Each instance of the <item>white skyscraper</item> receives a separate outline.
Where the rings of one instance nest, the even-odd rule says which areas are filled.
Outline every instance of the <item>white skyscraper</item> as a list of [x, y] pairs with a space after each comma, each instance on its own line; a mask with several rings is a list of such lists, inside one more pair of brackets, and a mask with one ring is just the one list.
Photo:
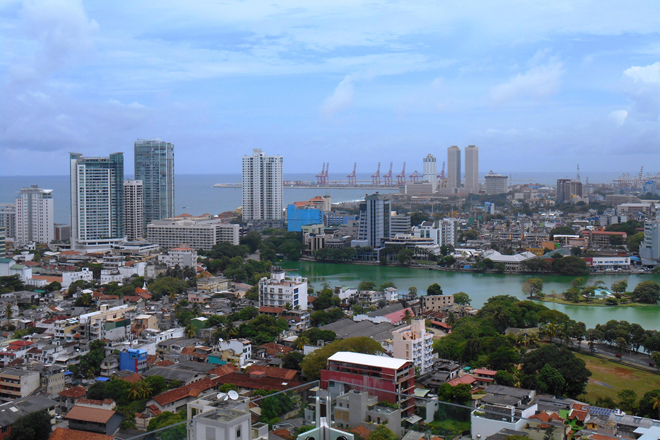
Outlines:
[[436, 159], [433, 155], [429, 154], [423, 159], [423, 180], [433, 184], [433, 191], [435, 192], [437, 188], [437, 164]]
[[261, 149], [253, 149], [253, 156], [244, 156], [242, 162], [242, 194], [243, 198], [242, 217], [244, 221], [264, 220], [269, 221], [281, 221], [283, 217], [283, 187], [282, 178], [283, 160], [282, 156], [266, 156]]
[[448, 181], [447, 185], [449, 189], [452, 193], [458, 192], [461, 186], [461, 151], [459, 147], [455, 146], [450, 146], [447, 151], [448, 158], [447, 163], [447, 177]]
[[479, 181], [478, 177], [479, 169], [479, 160], [478, 158], [479, 148], [473, 145], [469, 145], [465, 150], [465, 186], [467, 194], [478, 194], [479, 190]]
[[124, 186], [124, 223], [125, 233], [127, 240], [132, 241], [145, 236], [143, 212], [144, 211], [143, 200], [143, 182], [140, 180], [125, 180], [123, 184]]
[[54, 208], [52, 194], [52, 190], [41, 188], [36, 185], [30, 187], [22, 188], [18, 196], [15, 201], [16, 211], [16, 242], [19, 247], [33, 242], [38, 243], [49, 243], [55, 239], [54, 216]]
[[123, 184], [124, 178], [124, 168], [123, 153], [110, 154], [109, 157], [84, 157], [78, 153], [70, 153], [71, 225], [71, 244], [73, 250], [100, 250], [109, 249], [111, 245], [120, 242], [124, 237], [123, 214], [124, 192]]

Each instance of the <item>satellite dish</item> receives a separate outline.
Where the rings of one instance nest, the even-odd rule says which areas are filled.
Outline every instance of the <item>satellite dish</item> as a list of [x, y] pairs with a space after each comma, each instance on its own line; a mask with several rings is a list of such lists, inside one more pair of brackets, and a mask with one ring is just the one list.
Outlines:
[[239, 396], [237, 392], [234, 390], [230, 390], [228, 393], [228, 397], [232, 400], [237, 400]]
[[227, 399], [228, 398], [226, 393], [218, 393], [216, 397], [218, 401], [226, 401]]

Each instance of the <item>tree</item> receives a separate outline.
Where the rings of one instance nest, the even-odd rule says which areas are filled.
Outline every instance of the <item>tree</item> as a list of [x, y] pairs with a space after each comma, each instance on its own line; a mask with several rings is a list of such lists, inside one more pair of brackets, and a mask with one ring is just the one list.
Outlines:
[[376, 285], [374, 282], [368, 281], [363, 281], [359, 283], [358, 287], [358, 291], [372, 291], [376, 289]]
[[80, 362], [78, 368], [79, 373], [82, 377], [89, 378], [96, 377], [100, 372], [100, 366], [105, 357], [105, 343], [101, 340], [94, 340], [90, 345], [90, 351], [80, 358]]
[[159, 432], [158, 437], [163, 440], [176, 440], [186, 438], [186, 423], [180, 423], [186, 421], [185, 410], [179, 413], [175, 413], [168, 411], [163, 412], [149, 421], [148, 427], [148, 431], [152, 431], [167, 427], [176, 424], [177, 426]]
[[148, 377], [144, 379], [145, 385], [146, 383], [147, 388], [151, 390], [151, 395], [157, 395], [167, 390], [167, 383], [165, 379], [161, 376], [157, 375], [153, 375]]
[[411, 297], [416, 298], [418, 293], [418, 289], [414, 286], [410, 286], [412, 287], [409, 287], [408, 292]]
[[12, 425], [9, 440], [48, 440], [52, 428], [50, 415], [44, 410], [36, 412], [34, 412], [18, 418]]
[[413, 251], [410, 249], [403, 249], [397, 253], [397, 260], [399, 264], [404, 265], [409, 265], [414, 255]]
[[571, 248], [571, 255], [579, 257], [582, 256], [582, 250], [579, 246], [575, 246]]
[[244, 245], [248, 247], [251, 253], [255, 253], [261, 244], [262, 238], [259, 232], [253, 230], [248, 232], [245, 236], [240, 239], [240, 245]]
[[288, 353], [282, 357], [282, 368], [285, 368], [295, 370], [300, 370], [300, 363], [304, 358], [304, 354], [300, 352], [296, 351], [291, 351], [293, 352]]
[[574, 256], [565, 256], [567, 257], [553, 259], [552, 264], [552, 269], [556, 272], [561, 275], [578, 276], [585, 276], [589, 274], [589, 270], [584, 259]]
[[372, 440], [398, 440], [399, 438], [395, 433], [384, 425], [380, 425], [370, 434], [369, 439]]
[[646, 392], [639, 402], [637, 415], [642, 416], [659, 419], [660, 415], [660, 390], [657, 389]]
[[457, 304], [465, 306], [470, 304], [471, 300], [467, 293], [463, 292], [458, 292], [454, 294], [454, 302]]
[[566, 382], [560, 394], [573, 398], [585, 392], [587, 382], [592, 373], [587, 369], [584, 361], [578, 358], [570, 351], [565, 346], [560, 348], [553, 344], [550, 344], [525, 354], [522, 360], [523, 365], [522, 370], [523, 374], [532, 376], [536, 375], [548, 364], [559, 372]]
[[524, 294], [528, 296], [530, 300], [537, 296], [542, 292], [543, 288], [543, 280], [539, 278], [530, 278], [523, 283], [522, 290]]
[[443, 291], [439, 284], [438, 283], [434, 283], [427, 288], [427, 295], [443, 295]]
[[639, 251], [639, 247], [641, 243], [644, 239], [644, 234], [645, 233], [641, 232], [633, 235], [628, 238], [627, 242], [628, 250], [632, 252], [637, 252]]
[[332, 289], [324, 288], [320, 293], [314, 300], [312, 304], [313, 304], [314, 310], [323, 310], [327, 309], [331, 307], [338, 307], [341, 301], [339, 297], [334, 297]]
[[546, 364], [539, 373], [538, 379], [539, 391], [542, 393], [548, 393], [554, 395], [562, 396], [563, 394], [566, 383], [560, 372], [551, 366]]
[[655, 281], [649, 280], [648, 281], [644, 281], [638, 284], [633, 291], [633, 297], [634, 301], [642, 303], [655, 304], [660, 300], [660, 284]]
[[329, 357], [340, 351], [345, 351], [369, 354], [376, 354], [383, 351], [382, 346], [375, 340], [368, 337], [352, 337], [330, 343], [314, 351], [306, 356], [301, 363], [302, 371], [309, 381], [317, 380], [320, 376], [320, 371], [325, 368]]
[[293, 409], [294, 403], [292, 399], [285, 393], [281, 393], [267, 397], [261, 403], [261, 420], [270, 424], [275, 419], [285, 414]]
[[622, 294], [627, 291], [628, 284], [627, 280], [624, 279], [616, 282], [612, 283], [611, 288], [611, 292], [616, 293]]
[[560, 226], [553, 228], [550, 232], [550, 240], [553, 240], [555, 234], [556, 235], [574, 235], [575, 231], [569, 226]]
[[636, 407], [637, 395], [635, 391], [630, 389], [625, 389], [620, 391], [617, 395], [621, 409], [628, 412], [633, 412]]
[[136, 427], [135, 411], [132, 406], [125, 405], [127, 406], [117, 406], [114, 410], [122, 416], [122, 420], [120, 424], [120, 429], [135, 429]]

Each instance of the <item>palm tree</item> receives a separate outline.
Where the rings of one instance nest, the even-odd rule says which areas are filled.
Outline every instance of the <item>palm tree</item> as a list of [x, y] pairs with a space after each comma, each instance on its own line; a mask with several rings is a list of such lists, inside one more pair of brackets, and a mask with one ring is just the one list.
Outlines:
[[528, 338], [527, 341], [529, 345], [535, 345], [538, 343], [539, 339], [539, 334], [536, 332], [532, 332], [528, 334]]
[[7, 304], [5, 311], [7, 322], [9, 325], [9, 321], [12, 319], [13, 315], [13, 310], [10, 304]]
[[660, 396], [657, 395], [651, 399], [652, 407], [654, 410], [658, 411], [659, 416], [660, 414]]
[[185, 328], [185, 333], [186, 337], [191, 338], [195, 337], [197, 333], [197, 329], [192, 324], [188, 324]]
[[552, 342], [554, 337], [557, 336], [559, 328], [554, 323], [550, 323], [545, 327], [545, 332], [546, 336], [550, 338], [550, 342]]
[[142, 381], [138, 382], [135, 382], [130, 384], [130, 386], [128, 390], [128, 399], [132, 401], [137, 400], [141, 398], [142, 394], [139, 383]]

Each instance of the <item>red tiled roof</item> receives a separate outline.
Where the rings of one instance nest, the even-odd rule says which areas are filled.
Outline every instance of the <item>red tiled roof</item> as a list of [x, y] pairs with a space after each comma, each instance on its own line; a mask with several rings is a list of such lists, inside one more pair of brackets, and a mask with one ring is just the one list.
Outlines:
[[58, 394], [64, 397], [79, 398], [85, 396], [87, 392], [85, 388], [81, 386], [77, 386], [64, 390]]
[[110, 410], [99, 408], [95, 408], [75, 405], [66, 416], [66, 419], [83, 421], [102, 424], [108, 422], [116, 412], [114, 410]]
[[57, 427], [50, 435], [49, 440], [113, 440], [113, 436], [103, 434], [84, 431], [74, 430], [66, 428]]
[[32, 279], [37, 280], [41, 280], [49, 282], [47, 283], [57, 282], [61, 284], [63, 280], [64, 279], [60, 276], [61, 277], [55, 276], [48, 276], [34, 275], [33, 274]]
[[122, 377], [118, 377], [118, 379], [122, 380], [129, 383], [136, 383], [142, 380], [143, 379], [141, 375], [137, 373], [134, 373], [134, 374]]
[[587, 411], [572, 410], [568, 417], [570, 419], [577, 419], [582, 422], [584, 422], [588, 413]]
[[209, 379], [203, 379], [203, 380], [178, 388], [165, 392], [153, 397], [153, 400], [157, 402], [161, 407], [188, 397], [197, 397], [202, 392], [215, 387], [216, 383]]
[[279, 379], [288, 381], [293, 380], [296, 376], [298, 372], [295, 370], [258, 365], [255, 364], [246, 369], [246, 372], [251, 375], [254, 373], [265, 373], [265, 376], [269, 378]]
[[147, 361], [148, 365], [152, 365], [156, 362], [158, 358], [157, 355], [148, 355], [147, 357]]
[[135, 290], [135, 294], [138, 295], [144, 293], [148, 293], [148, 291], [142, 288], [138, 287], [136, 287]]
[[81, 404], [96, 405], [100, 406], [105, 404], [106, 405], [112, 404], [113, 400], [111, 399], [97, 400], [82, 398], [75, 403], [77, 404]]
[[288, 440], [292, 439], [292, 435], [291, 434], [288, 430], [284, 428], [282, 428], [271, 431], [271, 433], [286, 440]]
[[154, 404], [152, 404], [147, 407], [154, 416], [157, 416], [163, 412]]
[[168, 360], [164, 360], [162, 361], [156, 362], [152, 365], [155, 366], [159, 366], [163, 367], [170, 366], [176, 364], [172, 361]]
[[477, 369], [473, 371], [476, 374], [492, 376], [495, 376], [497, 373], [497, 371], [486, 369]]
[[414, 317], [415, 315], [412, 309], [410, 308], [406, 308], [386, 315], [384, 317], [394, 324], [403, 321], [406, 315], [406, 311], [408, 311], [409, 315], [408, 316]]
[[206, 374], [212, 375], [219, 376], [219, 377], [236, 372], [238, 368], [234, 365], [229, 363], [228, 364], [222, 365], [215, 368], [207, 372], [209, 373]]
[[32, 341], [18, 340], [17, 341], [11, 342], [8, 347], [9, 348], [16, 346], [14, 347], [26, 347], [30, 345], [34, 345]]
[[134, 295], [130, 296], [126, 295], [122, 297], [124, 298], [123, 299], [130, 302], [137, 302], [141, 300], [142, 298], [142, 297], [138, 295]]
[[268, 306], [263, 306], [259, 308], [259, 312], [262, 313], [276, 314], [280, 314], [286, 309], [284, 308]]
[[463, 375], [465, 376], [458, 377], [447, 382], [448, 384], [452, 386], [456, 386], [460, 384], [466, 384], [470, 385], [477, 381], [478, 380], [474, 377], [470, 375]]
[[364, 440], [368, 440], [371, 433], [367, 428], [361, 425], [358, 426], [350, 430], [351, 432], [358, 435], [364, 439]]
[[286, 354], [293, 351], [293, 348], [282, 345], [272, 342], [270, 343], [263, 344], [258, 348], [263, 348], [269, 356], [273, 356], [281, 354]]
[[277, 379], [266, 377], [260, 379], [252, 378], [248, 374], [232, 373], [213, 380], [221, 385], [227, 383], [236, 385], [240, 388], [255, 389], [262, 389], [268, 391], [275, 390], [280, 391], [301, 385], [299, 382], [289, 381], [287, 382], [280, 379]]

